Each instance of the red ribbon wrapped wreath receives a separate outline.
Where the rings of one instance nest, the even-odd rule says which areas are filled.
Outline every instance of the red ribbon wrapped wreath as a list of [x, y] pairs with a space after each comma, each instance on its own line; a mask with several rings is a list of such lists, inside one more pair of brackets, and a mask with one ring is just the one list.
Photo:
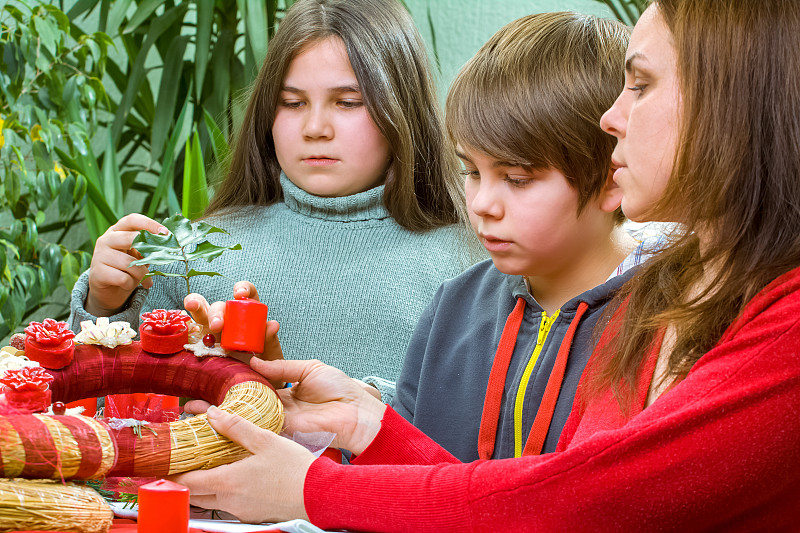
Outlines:
[[[179, 421], [113, 429], [103, 422], [81, 416], [12, 415], [0, 417], [0, 477], [91, 479], [104, 476], [161, 476], [228, 463], [246, 455], [246, 451], [212, 430], [203, 415]], [[141, 342], [110, 348], [93, 345], [76, 345], [72, 363], [61, 369], [48, 371], [54, 378], [50, 386], [53, 401], [67, 402], [114, 393], [145, 392], [199, 398], [241, 415], [264, 428], [280, 432], [283, 422], [282, 405], [266, 379], [236, 359], [212, 357], [201, 359], [186, 350], [167, 356], [153, 354], [142, 349]], [[16, 461], [5, 461], [14, 456]]]

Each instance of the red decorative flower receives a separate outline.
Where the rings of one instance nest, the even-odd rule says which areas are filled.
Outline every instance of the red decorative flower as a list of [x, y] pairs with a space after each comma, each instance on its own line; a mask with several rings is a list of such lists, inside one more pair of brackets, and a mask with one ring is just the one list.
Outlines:
[[69, 328], [67, 322], [59, 322], [50, 318], [46, 318], [42, 323], [32, 322], [24, 329], [25, 333], [33, 337], [36, 342], [44, 346], [55, 346], [59, 345], [67, 340], [72, 339], [75, 335]]
[[8, 370], [3, 377], [0, 377], [0, 382], [9, 389], [16, 392], [29, 391], [43, 391], [47, 389], [50, 383], [54, 380], [54, 376], [41, 367], [25, 367], [18, 370]]
[[186, 328], [186, 324], [191, 318], [184, 313], [178, 310], [170, 310], [158, 309], [151, 312], [141, 314], [142, 325], [150, 326], [155, 333], [166, 335], [175, 334]]

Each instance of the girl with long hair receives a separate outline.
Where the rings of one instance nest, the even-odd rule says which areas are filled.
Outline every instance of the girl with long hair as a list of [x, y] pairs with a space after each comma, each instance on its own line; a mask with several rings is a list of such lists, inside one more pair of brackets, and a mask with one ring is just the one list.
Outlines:
[[[242, 249], [214, 260], [214, 268], [226, 277], [193, 278], [193, 294], [187, 297], [177, 278], [148, 279], [139, 287], [147, 267], [128, 267], [138, 254], [130, 246], [138, 230], [163, 231], [161, 225], [138, 214], [127, 215], [98, 240], [90, 269], [78, 282], [72, 298], [72, 324], [101, 315], [131, 322], [135, 328], [142, 309], [185, 307], [202, 323], [210, 303], [233, 298], [235, 281], [249, 280], [245, 295], [257, 296], [269, 306], [270, 324], [267, 337], [273, 337], [280, 322], [282, 351], [287, 358], [318, 358], [375, 384], [390, 402], [404, 352], [418, 317], [442, 281], [456, 275], [482, 256], [463, 219], [464, 194], [457, 161], [444, 129], [425, 47], [407, 10], [395, 0], [300, 0], [292, 5], [269, 44], [267, 56], [253, 87], [226, 177], [216, 191], [205, 217], [230, 234], [212, 234], [215, 245], [242, 244]], [[220, 331], [223, 322], [210, 324], [212, 331]]]

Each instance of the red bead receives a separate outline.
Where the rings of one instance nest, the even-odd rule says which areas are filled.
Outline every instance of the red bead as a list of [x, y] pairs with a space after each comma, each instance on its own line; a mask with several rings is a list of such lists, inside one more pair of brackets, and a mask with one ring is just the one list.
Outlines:
[[53, 413], [56, 415], [64, 415], [66, 411], [66, 406], [63, 402], [57, 401], [52, 404]]
[[214, 335], [212, 334], [206, 334], [203, 338], [202, 340], [204, 345], [209, 348], [213, 347], [216, 343], [216, 339]]

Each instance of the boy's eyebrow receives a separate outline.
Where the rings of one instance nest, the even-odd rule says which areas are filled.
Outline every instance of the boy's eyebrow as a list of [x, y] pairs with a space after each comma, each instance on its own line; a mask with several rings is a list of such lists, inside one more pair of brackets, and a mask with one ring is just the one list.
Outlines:
[[[346, 86], [333, 87], [328, 89], [328, 92], [337, 94], [344, 93], [360, 93], [361, 91], [359, 85], [344, 85]], [[289, 92], [296, 94], [305, 94], [307, 91], [291, 86], [282, 86], [281, 91]]]
[[[492, 168], [496, 169], [497, 168], [518, 167], [526, 169], [526, 170], [530, 168], [530, 165], [520, 162], [516, 162], [500, 160], [495, 160], [492, 164]], [[457, 150], [456, 151], [457, 157], [467, 162], [472, 163], [472, 160], [465, 154]]]
[[465, 154], [457, 150], [456, 149], [456, 153], [457, 157], [468, 162], [472, 162], [470, 158]]

